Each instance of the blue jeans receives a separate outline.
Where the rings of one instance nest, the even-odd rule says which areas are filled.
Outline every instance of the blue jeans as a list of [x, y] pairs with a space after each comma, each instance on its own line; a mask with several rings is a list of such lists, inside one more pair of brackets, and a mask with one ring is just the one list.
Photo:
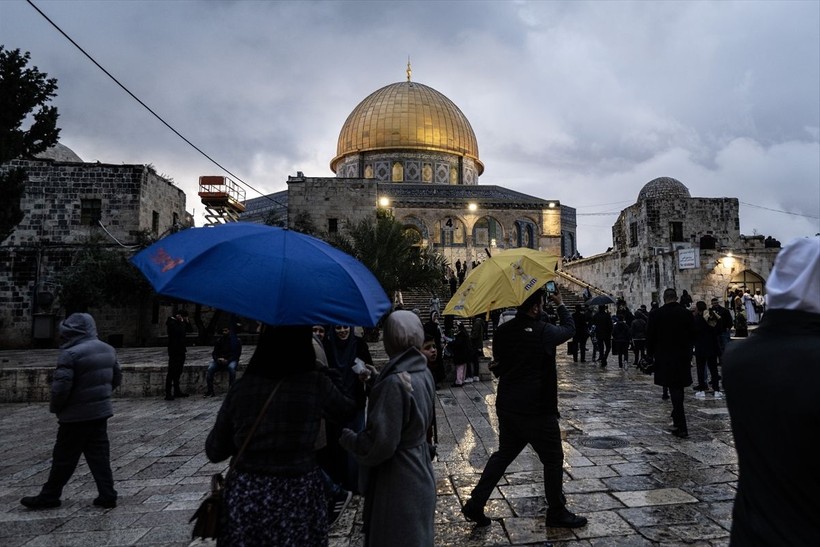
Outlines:
[[218, 364], [214, 359], [208, 367], [206, 374], [207, 388], [208, 392], [213, 392], [213, 383], [215, 372], [219, 369], [223, 369], [227, 368], [229, 375], [229, 386], [233, 384], [236, 376], [236, 369], [238, 365], [238, 361], [231, 361], [223, 365]]

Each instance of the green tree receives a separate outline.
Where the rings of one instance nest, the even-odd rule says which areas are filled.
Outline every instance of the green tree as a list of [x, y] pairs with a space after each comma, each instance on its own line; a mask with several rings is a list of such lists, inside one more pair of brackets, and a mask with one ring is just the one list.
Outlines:
[[[56, 126], [58, 115], [56, 107], [46, 105], [54, 96], [57, 88], [56, 79], [50, 78], [35, 67], [27, 68], [30, 58], [29, 52], [22, 54], [19, 49], [9, 50], [0, 45], [0, 166], [20, 157], [31, 158], [57, 143], [60, 130]], [[20, 205], [28, 178], [26, 171], [18, 167], [0, 174], [0, 194], [3, 198], [0, 202], [0, 243], [8, 237], [24, 217]], [[24, 129], [23, 122], [28, 122], [28, 127]]]
[[354, 256], [369, 268], [388, 294], [401, 289], [414, 288], [425, 289], [432, 292], [437, 291], [441, 284], [441, 277], [445, 267], [445, 258], [425, 247], [418, 246], [419, 236], [415, 230], [406, 230], [388, 211], [380, 210], [375, 220], [363, 219], [348, 228], [348, 236], [337, 236], [329, 240], [332, 244]]
[[154, 291], [148, 282], [135, 266], [128, 261], [128, 255], [120, 250], [108, 248], [90, 242], [75, 254], [71, 265], [65, 269], [59, 279], [60, 283], [59, 295], [61, 304], [67, 313], [86, 311], [92, 307], [139, 305], [149, 300]]

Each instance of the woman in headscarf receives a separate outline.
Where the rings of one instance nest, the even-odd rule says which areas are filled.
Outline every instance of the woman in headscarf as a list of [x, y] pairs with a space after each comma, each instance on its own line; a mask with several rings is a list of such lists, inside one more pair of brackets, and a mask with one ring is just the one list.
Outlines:
[[364, 523], [365, 545], [370, 547], [393, 546], [432, 546], [434, 542], [433, 522], [436, 498], [435, 481], [426, 434], [434, 418], [435, 384], [427, 365], [427, 359], [421, 351], [425, 334], [420, 319], [410, 311], [395, 311], [386, 318], [383, 331], [383, 344], [389, 360], [374, 382], [370, 396], [367, 424], [363, 432], [343, 430], [340, 444], [362, 464], [361, 483], [364, 494]]
[[322, 476], [316, 460], [315, 447], [321, 419], [330, 416], [349, 416], [354, 409], [354, 401], [340, 392], [326, 374], [317, 369], [311, 326], [299, 327], [266, 327], [244, 374], [229, 390], [219, 411], [215, 424], [206, 441], [206, 454], [210, 461], [216, 463], [236, 456], [271, 393], [276, 390], [264, 416], [226, 481], [224, 500], [225, 519], [218, 545], [328, 545], [327, 505]]

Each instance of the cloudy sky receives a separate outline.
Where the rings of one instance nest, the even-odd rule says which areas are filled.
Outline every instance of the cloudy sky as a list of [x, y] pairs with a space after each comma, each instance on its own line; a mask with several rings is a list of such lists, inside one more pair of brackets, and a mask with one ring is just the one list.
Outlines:
[[[694, 196], [739, 198], [741, 233], [771, 235], [783, 241], [820, 232], [820, 1], [685, 2], [431, 1], [404, 2], [122, 1], [31, 1], [129, 90], [182, 135], [246, 183], [247, 198], [285, 189], [288, 175], [332, 176], [329, 166], [343, 122], [357, 104], [376, 89], [403, 80], [409, 55], [415, 80], [435, 88], [455, 102], [471, 122], [486, 169], [480, 183], [498, 185], [577, 208], [579, 249], [587, 257], [611, 246], [611, 227], [621, 209], [633, 203], [644, 183], [665, 175], [682, 181]], [[167, 128], [88, 59], [25, 0], [0, 0], [0, 45], [31, 52], [31, 63], [58, 80], [61, 141], [86, 161], [151, 164], [185, 190], [199, 226], [204, 211], [196, 196], [198, 176], [225, 173]]]

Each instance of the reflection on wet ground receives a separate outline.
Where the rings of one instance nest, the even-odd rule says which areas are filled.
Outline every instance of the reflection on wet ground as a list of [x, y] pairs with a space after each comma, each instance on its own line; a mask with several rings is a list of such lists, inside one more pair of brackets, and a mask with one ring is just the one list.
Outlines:
[[[640, 545], [686, 543], [727, 546], [737, 474], [737, 463], [724, 399], [694, 399], [694, 391], [687, 390], [685, 401], [690, 437], [684, 441], [669, 434], [671, 406], [649, 377], [632, 368], [622, 370], [611, 364], [606, 371], [594, 363], [576, 363], [559, 354], [559, 402], [565, 439], [565, 490], [571, 509], [589, 518], [588, 526], [574, 530], [546, 528], [541, 466], [536, 455], [528, 447], [512, 465], [495, 490], [485, 512], [494, 521], [490, 527], [476, 530], [459, 512], [497, 443], [497, 424], [494, 410], [495, 382], [490, 380], [437, 391], [438, 458], [434, 465], [437, 477], [436, 545], [456, 546], [572, 544], [601, 545]], [[188, 519], [206, 493], [209, 475], [225, 467], [208, 463], [202, 447], [222, 399], [195, 397], [167, 402], [159, 398], [115, 399], [115, 416], [109, 424], [112, 446], [112, 464], [121, 501], [116, 509], [102, 510], [90, 505], [96, 491], [84, 461], [65, 491], [60, 509], [35, 512], [25, 510], [18, 502], [22, 496], [35, 494], [47, 476], [56, 424], [45, 403], [1, 404], [0, 409], [0, 544], [7, 546], [60, 545], [187, 545], [191, 539]], [[361, 546], [361, 499], [357, 496], [331, 532], [331, 546]], [[164, 348], [140, 349], [137, 357], [121, 349], [125, 361], [163, 362]]]

